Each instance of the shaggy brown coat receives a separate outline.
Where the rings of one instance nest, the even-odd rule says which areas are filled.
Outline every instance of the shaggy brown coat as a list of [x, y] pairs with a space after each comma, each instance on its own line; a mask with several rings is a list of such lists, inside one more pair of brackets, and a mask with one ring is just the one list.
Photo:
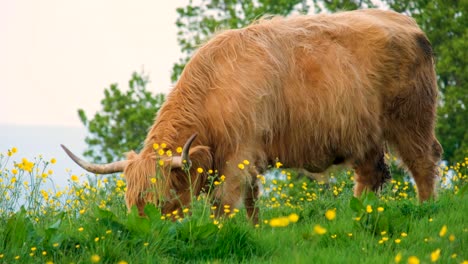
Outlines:
[[[167, 149], [176, 150], [194, 133], [199, 133], [190, 154], [193, 165], [190, 171], [191, 181], [181, 169], [173, 169], [156, 185], [165, 213], [190, 204], [190, 181], [197, 196], [206, 184], [206, 176], [195, 171], [199, 168], [217, 170], [220, 175], [225, 175], [225, 183], [214, 192], [214, 202], [221, 206], [239, 206], [243, 201], [249, 215], [256, 221], [255, 200], [258, 194], [257, 175], [262, 173], [278, 159], [286, 167], [303, 168], [312, 172], [322, 172], [332, 164], [345, 162], [353, 167], [356, 173], [355, 195], [360, 195], [365, 189], [377, 191], [390, 175], [383, 157], [386, 144], [394, 148], [415, 178], [420, 201], [433, 197], [437, 163], [441, 157], [442, 149], [434, 134], [435, 113], [438, 93], [431, 46], [425, 35], [412, 18], [391, 11], [373, 10], [361, 10], [334, 14], [323, 14], [311, 16], [276, 17], [260, 20], [244, 29], [222, 31], [201, 47], [186, 66], [178, 82], [167, 98], [146, 138], [144, 148], [139, 154], [131, 153], [128, 157], [129, 162], [124, 171], [128, 186], [126, 196], [127, 206], [136, 205], [142, 213], [145, 203], [155, 201], [149, 190], [151, 186], [150, 179], [156, 172], [158, 158], [153, 148], [154, 143], [167, 143]], [[243, 171], [237, 167], [244, 159], [251, 162]]]

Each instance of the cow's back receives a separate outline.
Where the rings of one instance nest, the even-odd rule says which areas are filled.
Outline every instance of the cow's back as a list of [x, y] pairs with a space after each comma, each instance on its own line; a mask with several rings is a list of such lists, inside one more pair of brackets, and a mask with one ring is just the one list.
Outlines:
[[312, 169], [326, 167], [337, 156], [343, 157], [364, 155], [367, 149], [381, 140], [383, 101], [386, 96], [396, 96], [402, 88], [398, 86], [399, 64], [398, 57], [402, 52], [413, 53], [414, 46], [407, 36], [422, 33], [412, 19], [391, 11], [364, 10], [330, 15], [298, 16], [287, 18], [277, 17], [260, 21], [244, 29], [226, 31], [219, 34], [199, 49], [184, 71], [176, 89], [192, 90], [201, 99], [197, 101], [201, 110], [197, 113], [201, 129], [205, 130], [216, 152], [223, 157], [223, 153], [233, 152], [242, 145], [249, 144], [255, 149], [262, 149], [269, 159], [280, 158], [287, 166], [302, 166], [308, 163]]

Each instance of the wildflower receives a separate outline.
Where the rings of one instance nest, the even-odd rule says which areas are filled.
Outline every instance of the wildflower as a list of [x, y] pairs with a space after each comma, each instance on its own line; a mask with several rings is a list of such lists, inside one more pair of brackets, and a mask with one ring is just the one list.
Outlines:
[[188, 213], [189, 212], [189, 208], [185, 208], [184, 210], [183, 208], [183, 213]]
[[284, 227], [288, 226], [290, 222], [288, 217], [281, 217], [279, 218], [274, 218], [269, 221], [269, 225], [272, 227]]
[[17, 148], [15, 147], [14, 146], [11, 150], [11, 151], [14, 155], [17, 151]]
[[183, 149], [181, 148], [183, 147], [178, 147], [176, 150], [177, 153], [181, 153]]
[[166, 154], [168, 157], [172, 157], [172, 152], [173, 151], [169, 150], [167, 152], [166, 150]]
[[47, 261], [46, 264], [53, 264], [53, 261]]
[[32, 252], [33, 250], [33, 252], [37, 250], [37, 248], [36, 247], [32, 247], [31, 250]]
[[401, 241], [401, 239], [396, 239], [393, 241], [397, 244], [399, 244]]
[[431, 260], [432, 262], [436, 262], [439, 259], [440, 255], [440, 251], [442, 250], [438, 249], [434, 251], [431, 254]]
[[144, 245], [146, 247], [150, 244], [147, 242], [145, 242]]
[[328, 231], [325, 228], [317, 224], [317, 225], [314, 226], [314, 230], [313, 228], [315, 234], [322, 235], [326, 233]]
[[245, 168], [244, 164], [240, 163], [239, 165], [238, 163], [238, 168], [242, 170]]
[[329, 209], [331, 210], [327, 210], [325, 214], [325, 216], [328, 220], [332, 221], [331, 220], [335, 219], [336, 215], [336, 209]]
[[200, 174], [203, 173], [204, 169], [203, 171], [203, 168], [199, 168], [201, 167], [197, 168], [197, 172]]
[[453, 242], [455, 239], [455, 235], [451, 234], [449, 237], [449, 241]]
[[17, 169], [12, 169], [11, 173], [12, 172], [15, 176], [18, 172], [18, 170]]
[[248, 165], [251, 163], [247, 160], [243, 160], [243, 164]]
[[93, 263], [97, 263], [101, 260], [100, 259], [99, 255], [94, 254], [94, 255], [91, 256], [91, 262]]
[[152, 184], [156, 183], [156, 179], [157, 178], [153, 177], [149, 180], [151, 180], [151, 183], [154, 183]]
[[221, 182], [224, 182], [226, 177], [224, 176], [226, 175], [221, 175], [220, 178]]
[[373, 212], [372, 206], [371, 205], [367, 205], [366, 210], [366, 212], [370, 214], [371, 213]]
[[128, 262], [124, 260], [122, 260], [117, 263], [118, 264], [128, 264]]
[[161, 148], [166, 148], [167, 146], [167, 144], [165, 143], [161, 143]]
[[164, 154], [164, 150], [163, 149], [159, 149], [158, 151], [158, 155], [161, 156], [165, 155]]
[[98, 237], [97, 237], [93, 240], [96, 242], [98, 242], [100, 238]]
[[163, 160], [159, 160], [158, 163], [161, 167], [164, 165], [164, 161]]
[[420, 262], [420, 260], [415, 256], [410, 256], [408, 259], [408, 264], [419, 264]]
[[284, 165], [280, 162], [276, 162], [275, 166], [277, 167], [275, 168], [279, 168]]
[[43, 256], [47, 255], [47, 253], [48, 252], [44, 251], [42, 253]]
[[446, 235], [447, 231], [447, 227], [445, 224], [441, 229], [439, 233], [440, 238], [441, 237], [444, 237]]
[[55, 243], [54, 242], [53, 247], [58, 247], [59, 245], [59, 243]]
[[402, 257], [401, 253], [400, 252], [398, 253], [397, 254], [394, 259], [395, 263], [399, 263], [401, 261]]
[[407, 237], [407, 233], [403, 232], [401, 234], [402, 237]]
[[81, 232], [85, 229], [82, 227], [81, 227], [77, 229], [79, 230], [77, 231]]
[[50, 161], [51, 164], [55, 164], [56, 163], [56, 159], [54, 158], [53, 157]]
[[293, 223], [295, 223], [299, 220], [299, 216], [297, 214], [293, 213], [294, 214], [290, 214], [288, 217], [289, 221]]
[[159, 144], [155, 143], [153, 145], [153, 149], [156, 150], [160, 149], [159, 148]]
[[77, 182], [79, 180], [78, 176], [74, 175], [72, 175], [71, 178], [72, 181]]
[[377, 210], [379, 212], [383, 212], [384, 210], [384, 208], [382, 207], [378, 207]]

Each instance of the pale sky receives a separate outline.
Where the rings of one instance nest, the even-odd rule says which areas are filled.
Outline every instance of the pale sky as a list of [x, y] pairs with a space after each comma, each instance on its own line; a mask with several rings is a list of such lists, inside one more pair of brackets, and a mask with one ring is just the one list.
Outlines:
[[125, 89], [133, 71], [143, 70], [149, 74], [151, 82], [149, 86], [150, 91], [168, 93], [172, 85], [170, 78], [172, 66], [182, 56], [177, 41], [175, 21], [177, 16], [175, 9], [187, 5], [187, 0], [166, 1], [144, 0], [129, 1], [116, 0], [0, 0], [0, 124], [82, 126], [77, 114], [77, 109], [82, 108], [90, 115], [101, 108], [100, 101], [104, 96], [103, 89], [116, 82]]

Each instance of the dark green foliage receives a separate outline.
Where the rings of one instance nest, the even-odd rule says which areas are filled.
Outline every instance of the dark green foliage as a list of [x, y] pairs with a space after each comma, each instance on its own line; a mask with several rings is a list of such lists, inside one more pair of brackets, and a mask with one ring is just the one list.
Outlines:
[[78, 110], [79, 115], [82, 122], [88, 129], [90, 133], [85, 140], [89, 148], [85, 151], [84, 155], [91, 158], [96, 162], [108, 162], [123, 158], [125, 152], [141, 149], [144, 140], [149, 129], [153, 123], [156, 114], [164, 101], [165, 97], [163, 94], [155, 94], [147, 90], [148, 78], [143, 74], [133, 73], [126, 92], [121, 90], [117, 84], [113, 84], [108, 88], [104, 90], [105, 97], [101, 100], [102, 110], [94, 115], [93, 119], [89, 120], [83, 109]]

